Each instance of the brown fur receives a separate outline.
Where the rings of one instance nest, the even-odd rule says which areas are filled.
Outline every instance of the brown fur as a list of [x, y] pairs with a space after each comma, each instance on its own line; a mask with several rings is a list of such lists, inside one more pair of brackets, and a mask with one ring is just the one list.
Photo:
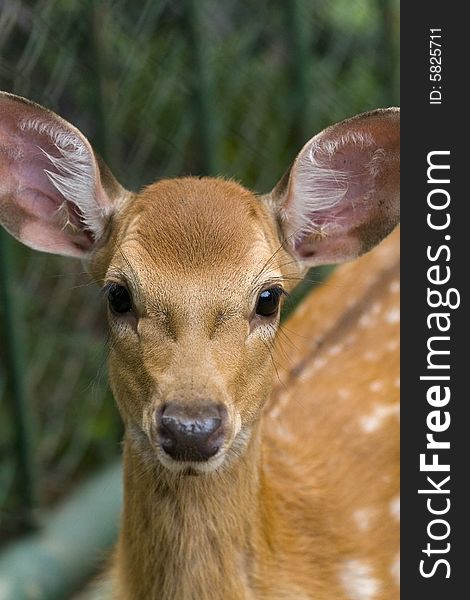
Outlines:
[[[272, 342], [247, 338], [246, 318], [252, 308], [254, 281], [271, 256], [270, 271], [282, 274], [289, 289], [301, 271], [279, 245], [271, 216], [256, 197], [234, 183], [210, 179], [181, 179], [153, 184], [122, 210], [110, 241], [92, 260], [92, 270], [99, 279], [126, 279], [142, 316], [133, 333], [111, 322], [110, 380], [127, 428], [124, 453], [125, 501], [122, 528], [114, 565], [118, 598], [220, 600], [314, 598], [349, 598], [339, 578], [343, 563], [351, 559], [365, 561], [381, 586], [373, 600], [396, 598], [397, 590], [389, 569], [398, 550], [397, 524], [388, 513], [388, 505], [397, 492], [397, 418], [386, 418], [382, 429], [365, 435], [358, 423], [373, 410], [376, 399], [368, 388], [377, 379], [383, 382], [383, 403], [397, 401], [398, 390], [393, 384], [398, 372], [397, 352], [384, 349], [397, 332], [383, 322], [383, 314], [395, 307], [397, 298], [387, 290], [397, 274], [397, 236], [373, 253], [339, 270], [320, 292], [311, 295], [284, 328], [291, 341], [281, 343], [272, 361]], [[206, 398], [227, 403], [232, 418], [239, 411], [243, 428], [252, 431], [246, 448], [227, 445], [225, 461], [217, 470], [206, 474], [173, 473], [160, 464], [149, 441], [153, 411], [161, 403], [175, 398], [193, 402]], [[372, 512], [370, 532], [362, 532], [354, 522], [353, 513], [363, 507]], [[378, 302], [382, 303], [375, 323], [359, 334], [361, 318]], [[262, 409], [270, 394], [274, 361], [280, 376], [267, 412]], [[381, 358], [369, 364], [362, 355], [369, 347]], [[337, 394], [340, 386], [350, 386], [350, 399], [344, 400]], [[309, 374], [313, 364], [324, 356], [325, 366]], [[329, 358], [328, 350], [339, 343], [344, 346]], [[276, 402], [281, 408], [275, 417]]]
[[[134, 195], [119, 185], [79, 131], [40, 106], [0, 92], [1, 163], [0, 220], [21, 242], [40, 250], [90, 259], [91, 274], [101, 284], [123, 284], [130, 292], [133, 310], [117, 315], [110, 310], [110, 383], [125, 425], [124, 458], [124, 507], [121, 531], [112, 569], [113, 598], [124, 600], [392, 600], [398, 596], [398, 238], [396, 233], [371, 253], [338, 270], [325, 286], [309, 297], [279, 331], [279, 313], [264, 318], [255, 311], [260, 292], [277, 284], [289, 292], [304, 275], [308, 265], [350, 260], [377, 243], [398, 223], [399, 109], [380, 110], [345, 121], [312, 138], [302, 150], [290, 172], [269, 196], [258, 197], [235, 183], [213, 178], [163, 180]], [[171, 402], [196, 410], [209, 403], [225, 406], [223, 444], [207, 462], [177, 462], [164, 452], [156, 431], [158, 411]], [[311, 153], [320, 147], [321, 167], [348, 177], [344, 190], [336, 176], [327, 178], [326, 192]], [[305, 218], [320, 226], [303, 230]], [[331, 207], [324, 203], [331, 191], [336, 201]], [[305, 186], [292, 185], [300, 177]]]

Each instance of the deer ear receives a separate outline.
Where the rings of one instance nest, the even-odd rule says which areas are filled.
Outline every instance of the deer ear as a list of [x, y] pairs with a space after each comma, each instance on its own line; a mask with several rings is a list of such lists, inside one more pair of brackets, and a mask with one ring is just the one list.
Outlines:
[[270, 195], [269, 202], [275, 211], [287, 249], [306, 267], [348, 261], [369, 250], [385, 237], [399, 223], [399, 109], [389, 108], [362, 114], [328, 128], [311, 139], [302, 149], [289, 170]]
[[127, 193], [115, 180], [108, 169], [95, 154], [89, 142], [80, 131], [50, 111], [25, 99], [2, 92], [0, 96], [0, 223], [17, 239], [31, 248], [61, 255], [84, 257], [104, 238], [108, 223], [120, 200], [125, 198]]

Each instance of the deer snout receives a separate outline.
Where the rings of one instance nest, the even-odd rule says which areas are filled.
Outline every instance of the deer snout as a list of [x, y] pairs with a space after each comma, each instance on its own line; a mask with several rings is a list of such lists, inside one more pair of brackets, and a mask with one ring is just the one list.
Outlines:
[[227, 411], [224, 406], [212, 403], [208, 404], [200, 404], [192, 406], [172, 402], [166, 405], [156, 414], [157, 438], [163, 451], [176, 461], [206, 461], [217, 453], [226, 438], [225, 424], [227, 419]]

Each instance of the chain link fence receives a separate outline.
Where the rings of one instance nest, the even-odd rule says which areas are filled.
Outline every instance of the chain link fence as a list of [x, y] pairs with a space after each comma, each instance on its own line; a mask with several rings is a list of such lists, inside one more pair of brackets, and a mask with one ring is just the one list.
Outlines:
[[[263, 192], [271, 189], [307, 138], [330, 123], [373, 108], [398, 104], [398, 0], [224, 0], [144, 0], [132, 3], [121, 0], [41, 0], [34, 2], [0, 0], [0, 88], [46, 105], [83, 130], [123, 185], [135, 190], [157, 178], [191, 174], [222, 174]], [[106, 383], [105, 315], [99, 291], [90, 284], [82, 263], [33, 253], [2, 234], [0, 252], [0, 539], [7, 540], [32, 524], [38, 508], [50, 507], [86, 474], [118, 455], [121, 425]]]

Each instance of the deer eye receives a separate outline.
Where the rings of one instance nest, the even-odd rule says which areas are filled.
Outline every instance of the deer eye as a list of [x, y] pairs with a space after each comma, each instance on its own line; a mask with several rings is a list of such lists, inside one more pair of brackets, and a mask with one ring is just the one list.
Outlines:
[[283, 291], [281, 287], [272, 287], [261, 292], [258, 298], [256, 309], [256, 314], [263, 316], [272, 316], [277, 312]]
[[127, 289], [123, 286], [116, 283], [112, 283], [107, 286], [106, 291], [107, 296], [110, 308], [113, 313], [118, 314], [122, 314], [130, 312], [132, 309], [132, 303], [130, 295]]

